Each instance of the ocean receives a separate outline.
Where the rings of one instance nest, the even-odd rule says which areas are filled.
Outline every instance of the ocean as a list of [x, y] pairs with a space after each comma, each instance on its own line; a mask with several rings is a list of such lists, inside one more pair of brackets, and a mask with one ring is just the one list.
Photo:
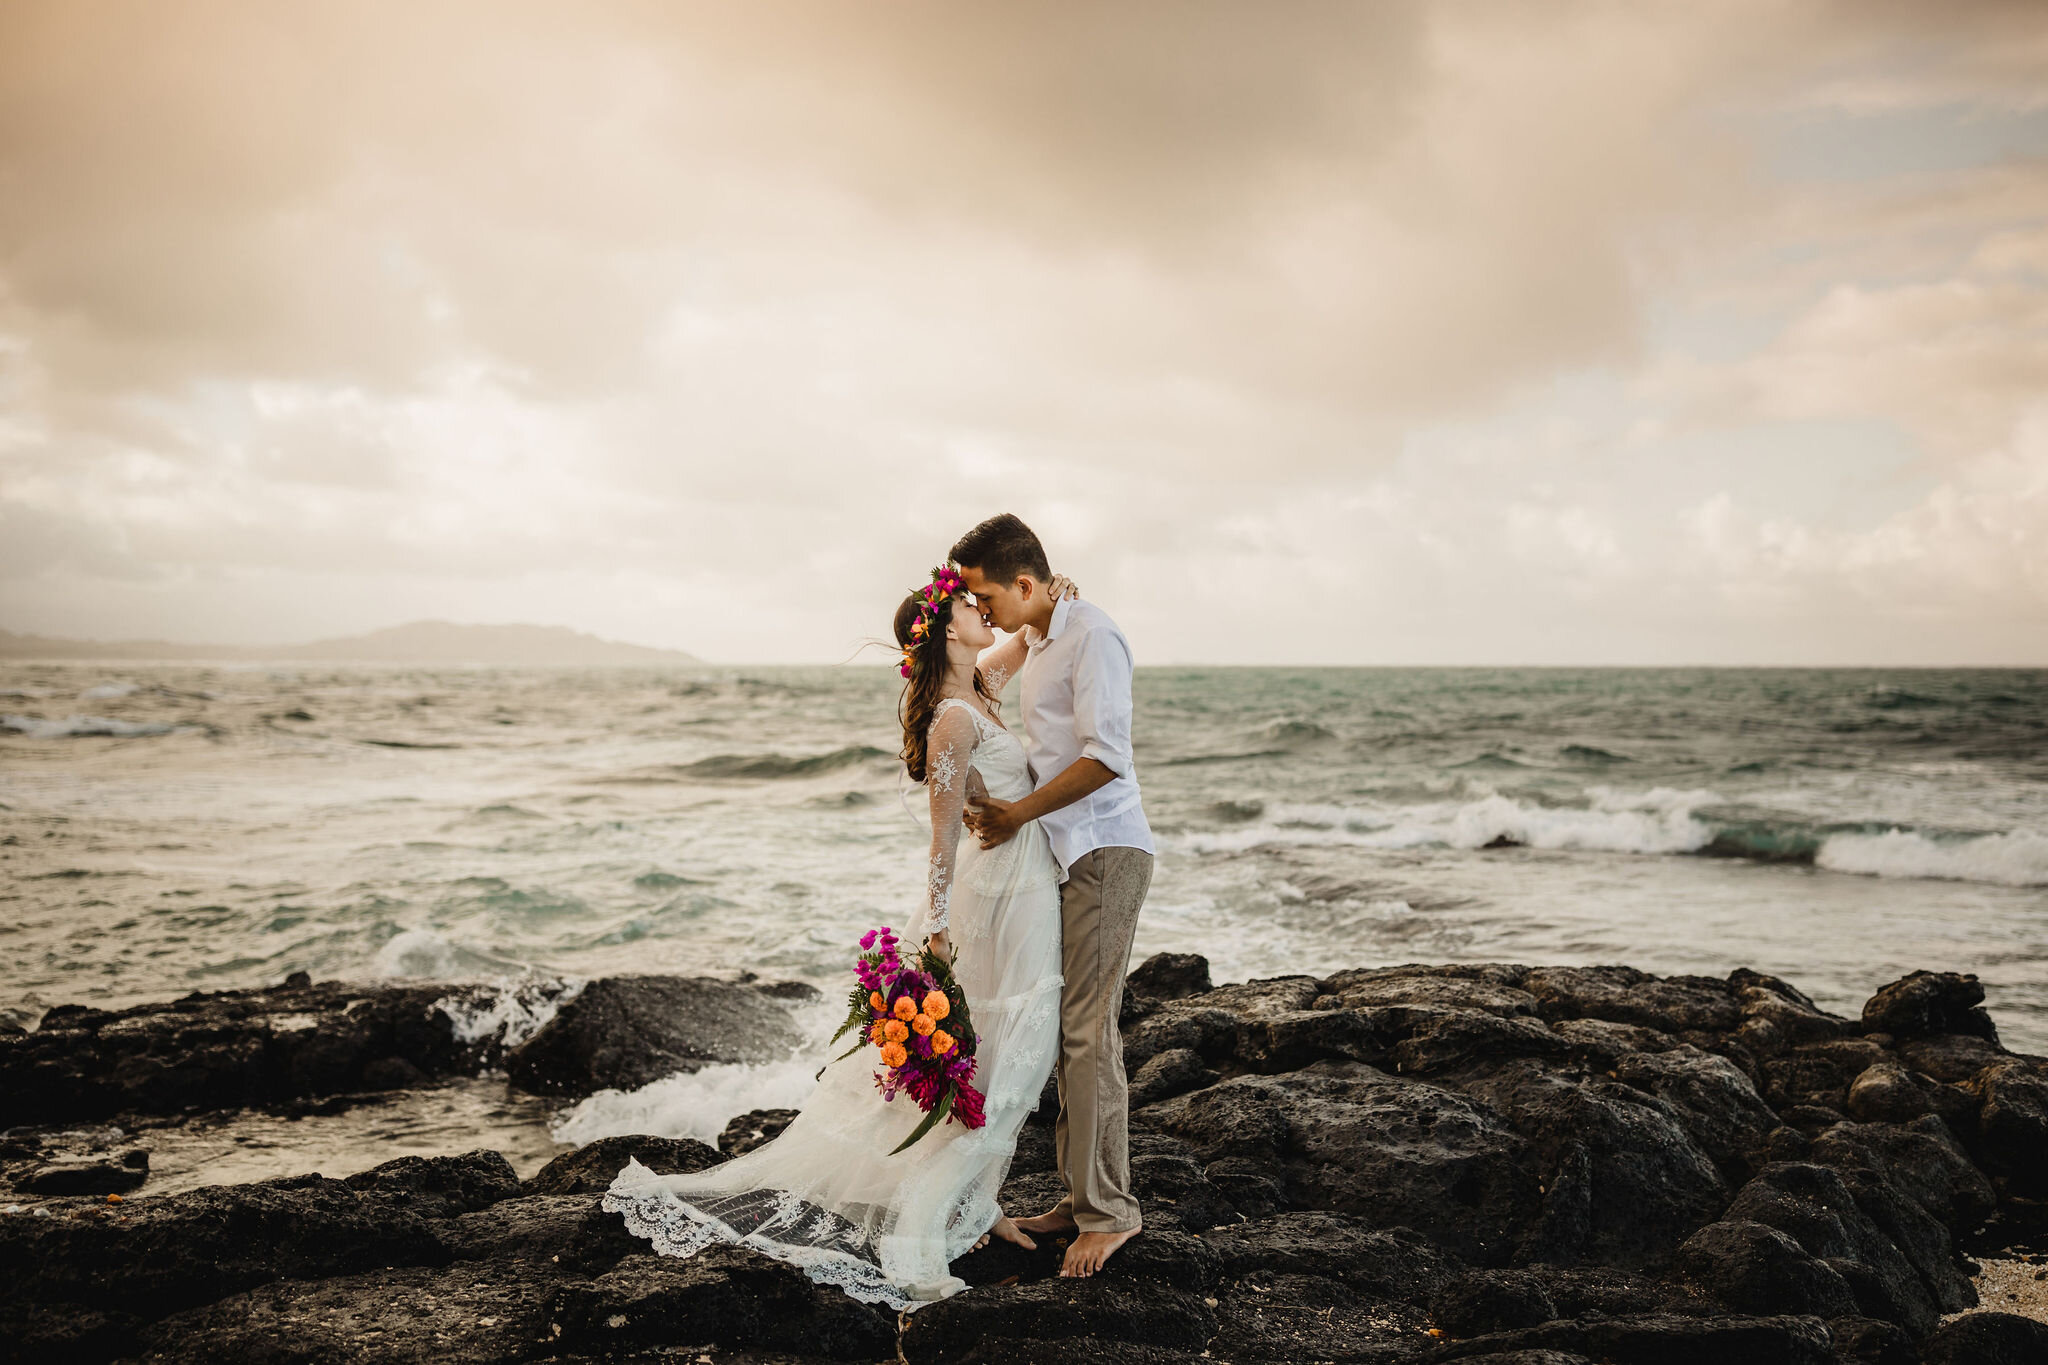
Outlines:
[[[632, 972], [757, 973], [840, 989], [859, 933], [909, 920], [924, 880], [923, 812], [893, 759], [894, 670], [854, 667], [559, 670], [9, 663], [0, 666], [0, 1012], [25, 1024], [62, 1001], [114, 1005], [279, 981], [295, 969], [323, 978], [519, 979]], [[1924, 670], [1144, 668], [1137, 675], [1134, 744], [1161, 856], [1135, 949], [1203, 952], [1219, 980], [1411, 961], [1621, 962], [1662, 974], [1754, 968], [1785, 977], [1830, 1008], [1854, 1014], [1874, 987], [1916, 967], [1978, 973], [2008, 1046], [2048, 1053], [2048, 670]], [[787, 1066], [731, 1070], [559, 1116], [555, 1137], [576, 1140], [686, 1109], [669, 1127], [694, 1132], [761, 1103], [794, 1103], [813, 1068], [796, 1057]]]

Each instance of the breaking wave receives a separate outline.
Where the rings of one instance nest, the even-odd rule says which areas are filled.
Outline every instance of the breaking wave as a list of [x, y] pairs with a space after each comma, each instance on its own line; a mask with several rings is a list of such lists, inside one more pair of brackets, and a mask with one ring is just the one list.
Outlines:
[[509, 980], [490, 987], [444, 996], [432, 1006], [450, 1019], [455, 1040], [468, 1045], [495, 1037], [507, 1051], [530, 1039], [556, 1015], [560, 1008], [576, 998], [587, 983], [584, 979], [571, 977]]
[[1271, 846], [1350, 847], [1391, 850], [1435, 847], [1472, 850], [1511, 847], [1650, 855], [1680, 854], [1814, 865], [1832, 871], [1887, 877], [1945, 879], [2019, 886], [2048, 885], [2048, 835], [2029, 830], [1987, 834], [1939, 834], [1908, 829], [1820, 823], [1723, 807], [1712, 790], [1662, 788], [1632, 793], [1599, 786], [1586, 789], [1586, 806], [1538, 805], [1501, 795], [1379, 809], [1303, 804], [1216, 803], [1205, 814], [1233, 827], [1182, 834], [1179, 846], [1192, 853], [1232, 853]]
[[1824, 841], [1815, 859], [1819, 866], [1836, 871], [1866, 875], [1994, 883], [2010, 886], [2048, 886], [2048, 835], [2028, 830], [1955, 838], [1935, 838], [1921, 832], [1894, 828], [1877, 834], [1836, 835]]

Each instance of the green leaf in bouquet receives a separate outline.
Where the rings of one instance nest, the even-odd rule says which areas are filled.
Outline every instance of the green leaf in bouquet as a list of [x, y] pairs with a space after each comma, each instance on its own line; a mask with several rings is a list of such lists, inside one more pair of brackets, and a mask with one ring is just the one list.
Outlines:
[[891, 1151], [890, 1155], [899, 1154], [922, 1138], [949, 1114], [953, 1101], [954, 1093], [950, 1088], [906, 1139], [896, 1148]]
[[868, 1022], [869, 1013], [866, 994], [857, 986], [850, 992], [848, 1017], [828, 1042], [828, 1046], [835, 1043], [851, 1029]]

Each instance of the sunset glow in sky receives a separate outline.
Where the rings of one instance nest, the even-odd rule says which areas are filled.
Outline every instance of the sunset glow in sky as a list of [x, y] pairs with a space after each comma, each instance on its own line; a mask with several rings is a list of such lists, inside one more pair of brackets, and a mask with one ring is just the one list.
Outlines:
[[559, 624], [726, 661], [835, 661], [886, 627], [894, 603], [974, 520], [1015, 510], [1131, 635], [1142, 663], [2048, 663], [2048, 27], [2039, 4], [1018, 3], [112, 4], [30, 0], [0, 8], [0, 628], [66, 636], [262, 644], [349, 633], [422, 617]]

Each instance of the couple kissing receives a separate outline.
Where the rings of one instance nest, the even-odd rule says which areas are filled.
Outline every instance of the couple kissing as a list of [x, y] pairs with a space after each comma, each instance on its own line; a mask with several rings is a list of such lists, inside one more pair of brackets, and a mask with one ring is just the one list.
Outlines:
[[[633, 1159], [614, 1181], [604, 1203], [663, 1254], [687, 1256], [716, 1243], [743, 1245], [788, 1262], [860, 1299], [909, 1310], [964, 1289], [950, 1262], [998, 1236], [1030, 1249], [1037, 1235], [1069, 1238], [1060, 1274], [1090, 1276], [1142, 1226], [1128, 1158], [1128, 1091], [1117, 1019], [1135, 927], [1151, 878], [1154, 847], [1131, 758], [1132, 653], [1112, 619], [1052, 571], [1039, 538], [1017, 517], [1004, 513], [976, 525], [894, 613], [894, 636], [902, 651], [902, 762], [928, 795], [932, 829], [925, 893], [907, 935], [948, 960], [972, 1007], [985, 1122], [975, 1129], [947, 1122], [912, 1147], [894, 1152], [916, 1115], [883, 1100], [859, 1051], [827, 1066], [797, 1116], [775, 1140], [705, 1172], [658, 1176]], [[1058, 1078], [1057, 1160], [1065, 1194], [1051, 1210], [1014, 1220], [996, 1202], [1022, 1127], [1051, 1073]], [[1000, 695], [1016, 678], [1023, 737], [1001, 713]]]

